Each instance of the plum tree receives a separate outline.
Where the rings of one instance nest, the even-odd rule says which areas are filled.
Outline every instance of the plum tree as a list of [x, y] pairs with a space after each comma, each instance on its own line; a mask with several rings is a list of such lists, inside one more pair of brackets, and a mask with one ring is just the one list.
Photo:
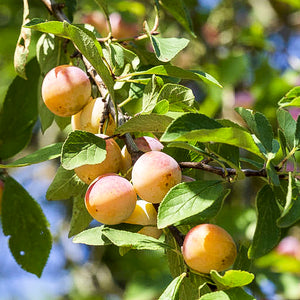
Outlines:
[[[82, 130], [87, 131], [93, 133], [99, 133], [99, 129], [100, 123], [105, 113], [105, 103], [102, 98], [95, 98], [90, 101], [86, 106], [84, 106], [82, 110], [76, 114], [72, 116], [71, 121], [73, 131], [74, 130]], [[114, 119], [109, 113], [104, 124], [103, 129], [105, 129], [105, 134], [109, 136], [113, 135], [116, 125]]]
[[50, 70], [44, 78], [42, 85], [42, 97], [45, 104], [51, 112], [59, 116], [65, 117], [73, 115], [79, 112], [88, 102], [91, 95], [91, 85], [88, 77], [84, 71], [77, 67], [69, 65], [60, 65]]
[[184, 259], [187, 265], [194, 270], [201, 273], [208, 273], [212, 270], [222, 271], [228, 269], [235, 261], [237, 253], [236, 246], [232, 238], [227, 231], [217, 225], [211, 224], [201, 224], [192, 228], [185, 237], [182, 249]]
[[130, 182], [126, 179], [114, 173], [109, 173], [97, 177], [89, 186], [85, 196], [85, 204], [88, 211], [94, 219], [104, 224], [111, 225], [118, 224], [126, 220], [131, 215], [135, 208], [137, 196]]
[[133, 167], [132, 172], [132, 182], [135, 190], [140, 197], [140, 198], [152, 203], [160, 203], [169, 190], [174, 186], [181, 182], [182, 175], [181, 170], [176, 160], [167, 154], [159, 151], [149, 151], [151, 152], [144, 153], [136, 162]]
[[[94, 165], [89, 164], [83, 165], [74, 169], [75, 172], [80, 179], [85, 183], [89, 184], [95, 179], [99, 176], [108, 173], [119, 173], [121, 166], [121, 150], [115, 140], [111, 139], [106, 139], [106, 158], [101, 162], [97, 164], [92, 164]], [[95, 134], [102, 138], [108, 137], [107, 135], [101, 134]]]
[[142, 229], [137, 232], [141, 234], [142, 234], [156, 238], [160, 237], [162, 233], [162, 230], [158, 229], [156, 225], [157, 225], [157, 212], [154, 207], [153, 204], [144, 200], [137, 200], [135, 208], [133, 212], [128, 219], [125, 220], [124, 223], [143, 225], [146, 225]]
[[[135, 139], [134, 140], [134, 141], [136, 145], [139, 150], [145, 152], [154, 151], [158, 151], [162, 150], [164, 146], [163, 145], [158, 139], [148, 136], [143, 136]], [[121, 151], [122, 157], [122, 165], [121, 170], [122, 174], [126, 174], [132, 165], [132, 159], [130, 154], [127, 148], [125, 144]]]

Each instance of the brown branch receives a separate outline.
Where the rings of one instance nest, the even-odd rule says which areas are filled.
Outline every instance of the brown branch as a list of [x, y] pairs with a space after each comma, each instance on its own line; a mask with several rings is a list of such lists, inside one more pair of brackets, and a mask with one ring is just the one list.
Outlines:
[[[179, 164], [181, 168], [189, 168], [198, 169], [218, 175], [223, 177], [223, 178], [237, 175], [237, 170], [232, 168], [228, 168], [224, 169], [220, 167], [208, 165], [207, 163], [201, 162], [180, 162]], [[241, 173], [242, 171], [246, 177], [267, 177], [267, 172], [265, 168], [263, 168], [259, 170], [247, 169], [241, 169]], [[287, 174], [279, 174], [280, 179], [281, 178], [285, 178]], [[274, 168], [278, 171], [280, 170], [276, 167]]]

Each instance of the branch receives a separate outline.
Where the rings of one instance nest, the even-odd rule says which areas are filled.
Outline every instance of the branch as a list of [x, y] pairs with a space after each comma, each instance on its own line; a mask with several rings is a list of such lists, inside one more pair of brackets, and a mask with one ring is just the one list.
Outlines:
[[[218, 175], [222, 176], [223, 178], [237, 175], [237, 170], [232, 168], [228, 168], [224, 169], [220, 167], [214, 166], [209, 165], [204, 162], [180, 162], [179, 164], [181, 168], [189, 168], [198, 169]], [[259, 170], [247, 169], [241, 169], [241, 173], [242, 171], [246, 177], [267, 177], [267, 172], [265, 168]], [[286, 178], [286, 174], [279, 174], [280, 179], [281, 178]], [[276, 170], [279, 171], [279, 168], [275, 167]]]

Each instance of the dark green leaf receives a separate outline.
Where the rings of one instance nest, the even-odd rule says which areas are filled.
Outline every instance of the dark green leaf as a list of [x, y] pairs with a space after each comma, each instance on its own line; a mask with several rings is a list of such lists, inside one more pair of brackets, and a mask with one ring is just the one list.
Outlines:
[[248, 254], [249, 245], [243, 244], [242, 242], [239, 247], [237, 257], [232, 268], [238, 270], [242, 270], [246, 271], [250, 269], [252, 261], [249, 259]]
[[280, 107], [282, 107], [295, 106], [300, 107], [300, 86], [299, 86], [292, 88], [283, 98], [282, 97], [278, 103]]
[[170, 124], [161, 138], [161, 141], [166, 142], [177, 141], [200, 142], [208, 142], [223, 143], [235, 146], [246, 150], [255, 154], [260, 157], [264, 158], [258, 147], [249, 133], [236, 127], [222, 127], [222, 125], [213, 119], [211, 119], [204, 115], [193, 113], [188, 113], [177, 118]]
[[90, 223], [93, 219], [86, 209], [85, 204], [84, 198], [82, 195], [78, 195], [80, 196], [74, 197], [73, 202], [72, 216], [70, 224], [70, 230], [68, 236], [69, 238], [81, 232], [88, 227]]
[[55, 34], [55, 35], [69, 39], [75, 44], [78, 49], [87, 59], [90, 62], [102, 79], [109, 91], [111, 96], [114, 97], [114, 89], [113, 91], [114, 82], [109, 70], [108, 69], [102, 59], [102, 49], [99, 43], [93, 33], [82, 27], [80, 27], [64, 22], [53, 21], [45, 22], [39, 19], [33, 19], [32, 21], [26, 24], [26, 27], [34, 29], [43, 32]]
[[205, 214], [207, 209], [211, 207], [217, 199], [219, 199], [224, 193], [224, 189], [222, 181], [213, 180], [211, 181], [199, 181], [180, 183], [171, 189], [160, 204], [158, 212], [158, 228], [163, 228], [185, 219], [194, 215], [198, 215], [201, 213]]
[[163, 38], [150, 35], [150, 40], [156, 55], [159, 60], [163, 62], [168, 62], [173, 58], [182, 50], [188, 45], [189, 41], [188, 39], [182, 38]]
[[280, 184], [279, 177], [275, 168], [274, 164], [269, 160], [268, 160], [266, 164], [266, 169], [268, 178], [270, 183], [274, 184], [275, 186], [279, 186]]
[[61, 159], [62, 165], [64, 169], [70, 170], [83, 165], [88, 164], [92, 164], [101, 163], [105, 159], [106, 155], [106, 144], [105, 140], [98, 136], [92, 133], [83, 131], [76, 130], [71, 132], [63, 145]]
[[263, 114], [258, 112], [254, 113], [252, 110], [239, 107], [240, 108], [236, 108], [236, 110], [241, 116], [247, 124], [251, 131], [255, 134], [262, 144], [267, 151], [268, 152], [272, 152], [273, 146], [272, 144], [273, 140], [273, 131], [271, 125], [267, 119]]
[[129, 232], [127, 231], [114, 229], [105, 227], [102, 231], [103, 234], [115, 245], [119, 247], [127, 247], [131, 249], [143, 250], [147, 249], [148, 250], [157, 250], [170, 249], [170, 246], [154, 238], [137, 233]]
[[165, 243], [166, 243], [172, 248], [177, 250], [176, 252], [168, 249], [166, 251], [167, 258], [170, 271], [171, 274], [173, 278], [174, 278], [186, 271], [186, 266], [182, 256], [180, 247], [176, 241], [170, 230], [166, 229], [165, 236]]
[[21, 167], [46, 161], [49, 160], [54, 159], [60, 156], [61, 151], [62, 147], [62, 143], [55, 143], [57, 144], [52, 144], [39, 149], [35, 152], [27, 155], [15, 161], [8, 164], [0, 164], [0, 168], [6, 168]]
[[294, 147], [298, 147], [299, 149], [300, 145], [300, 114], [297, 119], [296, 126], [295, 134], [294, 143]]
[[174, 120], [168, 127], [166, 131], [162, 137], [163, 140], [167, 141], [171, 141], [176, 139], [192, 131], [202, 129], [213, 129], [220, 128], [223, 126], [213, 119], [206, 116], [206, 115], [198, 113], [186, 113]]
[[151, 80], [149, 81], [144, 90], [143, 95], [142, 104], [142, 106], [143, 104], [141, 113], [151, 113], [155, 106], [158, 98], [158, 94], [161, 87], [158, 82], [155, 76], [156, 75], [153, 75]]
[[67, 11], [67, 15], [70, 21], [73, 22], [73, 16], [76, 11], [77, 1], [78, 0], [65, 0], [65, 3]]
[[257, 223], [254, 235], [252, 244], [249, 249], [248, 254], [250, 258], [257, 258], [262, 256], [266, 254], [274, 248], [278, 243], [280, 239], [281, 232], [280, 228], [277, 227], [276, 222], [280, 215], [280, 211], [278, 206], [276, 200], [274, 193], [269, 185], [266, 185], [258, 192], [256, 200], [257, 218]]
[[160, 2], [164, 9], [170, 13], [193, 37], [195, 37], [195, 33], [193, 31], [193, 27], [191, 18], [189, 13], [185, 5], [183, 0], [161, 0]]
[[106, 237], [103, 233], [104, 225], [101, 226], [92, 228], [81, 232], [75, 236], [74, 236], [72, 241], [75, 243], [80, 243], [89, 245], [98, 246], [110, 245], [111, 243]]
[[293, 177], [291, 173], [289, 173], [289, 179], [288, 190], [286, 196], [286, 201], [285, 206], [282, 212], [280, 217], [278, 218], [277, 223], [279, 227], [289, 227], [293, 225], [295, 223], [300, 220], [300, 188], [299, 190], [300, 185], [298, 181]]
[[109, 47], [110, 53], [110, 57], [111, 63], [114, 68], [119, 69], [123, 68], [125, 63], [124, 54], [123, 48], [117, 44], [113, 43], [110, 43], [108, 47]]
[[294, 147], [294, 143], [296, 127], [296, 122], [293, 118], [289, 112], [283, 109], [278, 109], [277, 112], [277, 118], [279, 125], [280, 129], [281, 128], [284, 135], [286, 139], [287, 144], [290, 150]]
[[22, 186], [11, 177], [7, 177], [5, 181], [5, 187], [2, 202], [2, 225], [4, 234], [9, 237], [9, 246], [12, 254], [19, 265], [25, 270], [35, 274], [40, 277], [48, 258], [52, 246], [51, 234], [48, 228], [48, 223], [39, 204], [34, 200]]
[[68, 199], [74, 196], [82, 195], [86, 191], [87, 185], [82, 182], [76, 175], [73, 170], [65, 170], [61, 165], [58, 169], [56, 174], [46, 193], [46, 198], [49, 200], [59, 200]]
[[185, 70], [175, 66], [169, 65], [159, 65], [147, 70], [143, 71], [136, 72], [128, 74], [128, 76], [136, 76], [152, 74], [166, 76], [184, 79], [199, 81], [203, 81], [207, 83], [211, 83], [219, 87], [222, 87], [220, 83], [217, 80], [207, 73], [200, 71], [193, 71]]
[[[26, 66], [28, 77], [27, 81], [17, 76], [13, 81], [8, 90], [0, 113], [0, 155], [1, 159], [6, 159], [12, 157], [24, 148], [30, 140], [32, 134], [32, 130], [37, 120], [38, 110], [38, 103], [37, 94], [40, 72], [38, 64], [34, 57]], [[20, 113], [21, 114], [16, 113], [16, 107]]]
[[173, 120], [172, 118], [165, 115], [151, 114], [149, 115], [139, 115], [134, 117], [129, 120], [124, 124], [117, 128], [115, 132], [117, 134], [121, 134], [133, 132], [164, 132], [167, 127]]
[[52, 34], [48, 34], [44, 33], [46, 34], [42, 34], [37, 43], [36, 47], [37, 59], [39, 63], [41, 70], [41, 76], [45, 76], [50, 70], [58, 65], [67, 63], [67, 58], [64, 52], [63, 45], [62, 45], [64, 40]]
[[186, 277], [186, 273], [183, 273], [174, 279], [173, 280], [165, 290], [158, 300], [175, 300], [179, 290], [179, 288], [183, 279]]
[[226, 271], [224, 275], [220, 275], [217, 271], [213, 270], [210, 273], [212, 279], [217, 285], [219, 289], [227, 289], [237, 287], [241, 287], [250, 284], [254, 279], [254, 275], [251, 273], [245, 271], [237, 270], [232, 270]]
[[171, 111], [188, 111], [192, 110], [195, 103], [195, 98], [193, 93], [192, 90], [184, 86], [176, 84], [168, 83], [164, 85], [160, 91], [159, 95], [158, 100], [159, 101], [167, 100], [169, 102]]

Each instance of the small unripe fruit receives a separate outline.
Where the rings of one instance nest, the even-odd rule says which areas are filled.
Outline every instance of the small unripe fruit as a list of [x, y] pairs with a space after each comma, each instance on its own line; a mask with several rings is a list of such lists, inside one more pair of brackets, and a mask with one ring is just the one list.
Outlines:
[[111, 225], [118, 224], [124, 221], [131, 215], [135, 208], [137, 197], [135, 192], [130, 182], [126, 179], [116, 174], [110, 173], [112, 174], [105, 174], [95, 179], [88, 188], [85, 197], [85, 204], [88, 211], [94, 219], [104, 224]]
[[91, 85], [88, 77], [84, 71], [77, 67], [68, 65], [61, 65], [50, 70], [45, 77], [42, 84], [42, 97], [45, 104], [51, 112], [52, 111], [55, 115], [65, 117], [73, 115], [77, 113], [88, 103], [91, 93]]
[[[136, 145], [139, 150], [144, 152], [155, 151], [161, 151], [164, 147], [162, 143], [157, 139], [152, 137], [146, 136], [135, 138], [134, 141]], [[124, 146], [121, 151], [122, 155], [122, 166], [121, 170], [122, 174], [126, 174], [132, 165], [132, 159], [130, 154], [128, 151], [126, 146]]]
[[[105, 102], [101, 98], [97, 98], [91, 100], [80, 112], [72, 116], [71, 122], [73, 130], [81, 130], [93, 133], [95, 134], [99, 132], [100, 123], [103, 117], [104, 112], [105, 108]], [[105, 134], [109, 136], [113, 134], [116, 127], [113, 117], [109, 114], [106, 119], [104, 125], [102, 129], [106, 129]]]
[[177, 162], [170, 156], [162, 152], [158, 151], [151, 151], [142, 155], [136, 162], [133, 167], [132, 172], [132, 183], [136, 192], [140, 197], [140, 198], [152, 203], [160, 203], [171, 188], [181, 182], [181, 170]]
[[135, 208], [133, 212], [128, 219], [125, 220], [124, 223], [134, 224], [141, 225], [147, 225], [141, 229], [138, 233], [142, 234], [156, 238], [160, 237], [162, 233], [162, 230], [159, 230], [156, 225], [157, 225], [157, 212], [154, 207], [153, 204], [143, 200], [137, 200]]
[[[121, 159], [121, 150], [115, 140], [111, 139], [106, 139], [106, 158], [100, 163], [96, 164], [92, 164], [83, 165], [74, 169], [75, 172], [80, 179], [85, 183], [89, 184], [95, 179], [99, 176], [108, 173], [118, 173], [120, 170], [122, 157]], [[108, 136], [100, 134], [95, 135], [104, 138]]]
[[200, 273], [210, 273], [211, 270], [222, 271], [228, 269], [235, 261], [237, 253], [236, 246], [232, 238], [227, 231], [217, 225], [209, 224], [200, 224], [190, 230], [184, 240], [182, 251], [184, 260], [189, 267]]

